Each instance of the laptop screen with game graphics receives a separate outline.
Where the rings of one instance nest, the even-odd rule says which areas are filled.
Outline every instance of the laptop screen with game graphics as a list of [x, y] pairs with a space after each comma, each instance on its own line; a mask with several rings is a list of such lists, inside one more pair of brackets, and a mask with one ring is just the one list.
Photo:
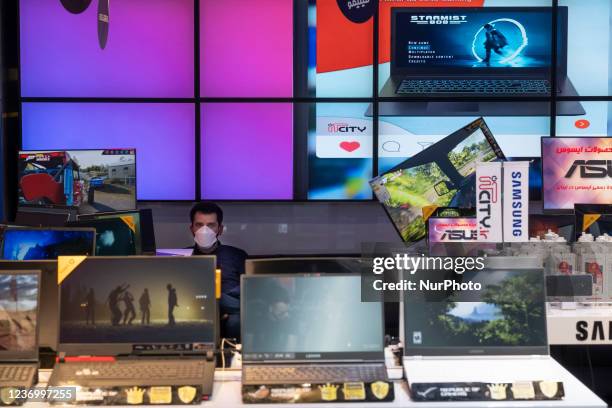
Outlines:
[[144, 353], [202, 353], [212, 348], [216, 341], [217, 310], [215, 294], [215, 257], [89, 257], [76, 266], [61, 283], [59, 349], [68, 353], [117, 354]]
[[350, 274], [336, 275], [314, 275], [288, 275], [278, 276], [272, 275], [244, 276], [242, 282], [242, 327], [243, 357], [245, 361], [263, 361], [272, 360], [289, 362], [298, 360], [315, 361], [335, 359], [352, 360], [371, 360], [383, 358], [383, 302], [361, 302], [361, 275]]

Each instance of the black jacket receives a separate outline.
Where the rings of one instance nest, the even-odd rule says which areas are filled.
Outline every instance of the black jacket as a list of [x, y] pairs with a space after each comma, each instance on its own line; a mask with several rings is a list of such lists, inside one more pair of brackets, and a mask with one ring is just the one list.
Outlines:
[[240, 276], [245, 273], [245, 262], [248, 256], [246, 252], [238, 248], [220, 243], [212, 253], [205, 254], [200, 251], [196, 244], [193, 248], [193, 255], [216, 255], [217, 268], [221, 269], [222, 279], [221, 278], [222, 285], [221, 289], [222, 293], [240, 299]]

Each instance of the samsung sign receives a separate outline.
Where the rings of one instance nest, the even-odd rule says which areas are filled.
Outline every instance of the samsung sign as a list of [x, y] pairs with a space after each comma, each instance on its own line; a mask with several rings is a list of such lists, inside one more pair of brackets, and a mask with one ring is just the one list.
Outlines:
[[504, 242], [523, 242], [528, 241], [528, 202], [529, 162], [506, 162], [503, 164], [504, 172], [504, 202], [503, 206], [504, 222], [504, 226], [503, 230], [504, 236]]

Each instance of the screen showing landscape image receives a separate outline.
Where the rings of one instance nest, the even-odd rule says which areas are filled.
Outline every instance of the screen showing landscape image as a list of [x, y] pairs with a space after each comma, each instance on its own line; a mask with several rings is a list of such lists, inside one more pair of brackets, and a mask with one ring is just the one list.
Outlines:
[[37, 274], [1, 274], [0, 279], [0, 351], [35, 351], [36, 345], [37, 307], [39, 282]]
[[453, 165], [462, 176], [466, 177], [475, 172], [476, 167], [476, 163], [493, 161], [497, 158], [493, 150], [480, 129], [457, 145], [448, 155], [449, 159]]
[[546, 330], [543, 276], [541, 271], [534, 270], [516, 271], [495, 271], [486, 270], [475, 273], [466, 272], [463, 281], [481, 282], [484, 288], [480, 292], [480, 299], [462, 299], [459, 293], [450, 294], [446, 301], [413, 302], [406, 306], [406, 331], [407, 341], [410, 347], [474, 347], [542, 346], [546, 344]]

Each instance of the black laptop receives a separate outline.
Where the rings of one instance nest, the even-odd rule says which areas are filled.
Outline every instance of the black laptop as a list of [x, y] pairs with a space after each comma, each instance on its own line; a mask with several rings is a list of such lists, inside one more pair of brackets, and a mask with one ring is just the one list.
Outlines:
[[[380, 92], [380, 97], [433, 98], [549, 97], [551, 93], [552, 31], [552, 9], [547, 7], [486, 7], [482, 8], [393, 8], [391, 14], [391, 52], [390, 77]], [[389, 102], [380, 104], [380, 116], [405, 116], [420, 115], [443, 116], [482, 115], [491, 116], [540, 116], [549, 114], [549, 103], [533, 101], [511, 102], [433, 102]], [[579, 96], [567, 75], [567, 30], [568, 20], [567, 7], [559, 7], [558, 48], [558, 92], [560, 96]], [[582, 115], [586, 113], [578, 102], [565, 102], [558, 105], [558, 115]]]
[[0, 399], [3, 405], [15, 405], [26, 401], [18, 391], [31, 388], [37, 382], [38, 362], [38, 338], [40, 271], [6, 270], [0, 273]]
[[215, 296], [215, 257], [116, 257], [60, 258], [58, 272], [60, 279], [60, 320], [58, 354], [59, 358], [49, 382], [51, 386], [79, 386], [75, 403], [98, 403], [110, 405], [143, 404], [196, 404], [211, 397], [215, 364], [215, 348], [218, 330], [217, 302]]
[[295, 275], [243, 275], [241, 284], [243, 360], [242, 382], [243, 388], [243, 401], [249, 403], [274, 402], [288, 402], [284, 398], [297, 402], [354, 401], [393, 400], [393, 387], [387, 383], [387, 374], [384, 362], [384, 330], [382, 302], [361, 302], [361, 278], [359, 274], [311, 274]]

